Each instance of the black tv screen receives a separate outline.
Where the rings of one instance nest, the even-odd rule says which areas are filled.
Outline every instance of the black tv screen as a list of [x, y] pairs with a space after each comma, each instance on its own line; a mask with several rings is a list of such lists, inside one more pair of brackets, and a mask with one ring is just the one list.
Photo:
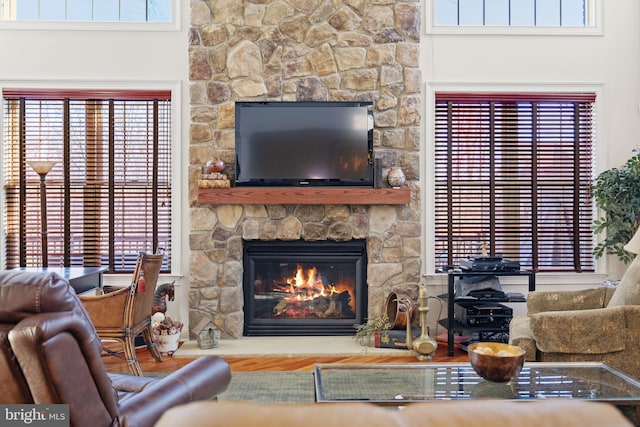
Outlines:
[[235, 107], [235, 134], [236, 168], [235, 182], [237, 186], [373, 186], [373, 111], [371, 102], [236, 102]]

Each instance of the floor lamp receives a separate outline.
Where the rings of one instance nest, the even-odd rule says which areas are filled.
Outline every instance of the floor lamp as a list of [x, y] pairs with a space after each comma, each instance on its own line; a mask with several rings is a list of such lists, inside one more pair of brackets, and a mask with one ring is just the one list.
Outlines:
[[41, 237], [42, 259], [42, 267], [48, 267], [48, 256], [47, 223], [46, 200], [46, 186], [45, 179], [47, 175], [57, 163], [56, 161], [29, 161], [28, 163], [40, 177], [40, 201], [41, 223]]

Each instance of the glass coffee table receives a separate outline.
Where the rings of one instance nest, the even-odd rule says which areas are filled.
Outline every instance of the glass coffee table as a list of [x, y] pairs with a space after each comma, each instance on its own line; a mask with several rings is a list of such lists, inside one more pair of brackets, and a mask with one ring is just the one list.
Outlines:
[[365, 401], [381, 405], [399, 406], [413, 402], [445, 400], [461, 400], [491, 398], [500, 399], [535, 400], [553, 398], [564, 398], [607, 402], [612, 404], [636, 406], [640, 405], [640, 382], [625, 374], [602, 363], [562, 363], [533, 362], [525, 364], [519, 375], [507, 383], [492, 383], [478, 376], [469, 363], [387, 364], [318, 364], [314, 365], [315, 397], [317, 402]]

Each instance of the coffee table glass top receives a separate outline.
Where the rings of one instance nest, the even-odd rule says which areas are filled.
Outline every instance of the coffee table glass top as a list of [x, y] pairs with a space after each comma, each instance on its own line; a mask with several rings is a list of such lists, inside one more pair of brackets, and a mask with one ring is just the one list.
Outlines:
[[433, 363], [400, 365], [392, 364], [349, 365], [345, 364], [317, 364], [314, 368], [316, 402], [357, 401], [367, 401], [380, 404], [393, 405], [415, 401], [480, 399], [484, 398], [533, 400], [551, 398], [565, 398], [634, 404], [640, 404], [640, 382], [615, 369], [601, 363], [557, 363], [534, 362], [526, 363], [518, 376], [507, 383], [493, 383], [480, 378], [468, 363]]

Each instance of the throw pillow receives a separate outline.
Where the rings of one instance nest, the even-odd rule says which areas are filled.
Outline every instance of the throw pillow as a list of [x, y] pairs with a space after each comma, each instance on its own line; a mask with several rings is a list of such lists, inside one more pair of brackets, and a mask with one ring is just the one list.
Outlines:
[[607, 306], [612, 307], [634, 305], [640, 305], [640, 256], [636, 256], [625, 272]]

